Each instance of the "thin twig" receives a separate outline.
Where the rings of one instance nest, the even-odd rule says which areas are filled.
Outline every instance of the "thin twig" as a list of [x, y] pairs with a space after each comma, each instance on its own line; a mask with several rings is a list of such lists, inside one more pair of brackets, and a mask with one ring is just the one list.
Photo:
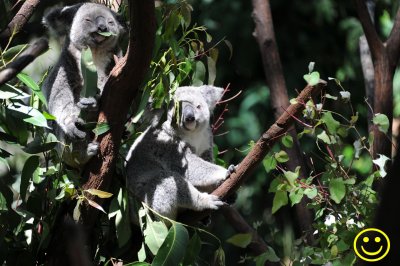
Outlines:
[[24, 51], [12, 62], [7, 65], [5, 69], [0, 72], [0, 85], [4, 84], [13, 78], [34, 60], [48, 49], [48, 40], [44, 38], [40, 38], [32, 44]]

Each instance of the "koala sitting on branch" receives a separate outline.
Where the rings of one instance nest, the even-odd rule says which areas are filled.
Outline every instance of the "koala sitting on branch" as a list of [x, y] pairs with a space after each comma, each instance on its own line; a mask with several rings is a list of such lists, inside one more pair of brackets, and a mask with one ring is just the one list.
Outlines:
[[213, 146], [213, 139], [210, 124], [210, 116], [223, 93], [223, 89], [217, 87], [204, 85], [199, 87], [179, 87], [176, 91], [172, 105], [167, 114], [167, 120], [163, 123], [158, 125], [152, 124], [146, 130], [134, 143], [130, 149], [126, 158], [127, 186], [130, 193], [147, 204], [157, 212], [164, 216], [175, 219], [179, 209], [190, 209], [198, 211], [206, 209], [216, 209], [225, 204], [216, 196], [208, 193], [226, 179], [234, 170], [233, 165], [226, 169], [211, 162], [213, 158], [212, 152]]
[[97, 97], [81, 97], [84, 83], [81, 67], [81, 54], [84, 49], [90, 48], [97, 71], [98, 77], [97, 87], [101, 92], [114, 63], [113, 56], [119, 53], [118, 40], [124, 29], [116, 14], [110, 9], [103, 5], [92, 3], [85, 3], [65, 7], [52, 9], [44, 18], [44, 24], [59, 37], [65, 37], [60, 57], [55, 65], [51, 70], [43, 85], [44, 93], [48, 102], [48, 111], [56, 117], [56, 122], [51, 125], [57, 138], [67, 145], [63, 154], [64, 161], [72, 167], [79, 168], [87, 162], [91, 157], [97, 153], [98, 147], [97, 142], [90, 142], [89, 136], [80, 127], [85, 123], [80, 117], [81, 110], [97, 110]]

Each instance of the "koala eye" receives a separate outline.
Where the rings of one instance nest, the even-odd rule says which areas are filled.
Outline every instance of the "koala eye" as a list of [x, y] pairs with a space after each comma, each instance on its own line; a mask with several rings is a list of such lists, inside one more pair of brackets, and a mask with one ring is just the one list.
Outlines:
[[201, 109], [201, 105], [197, 105], [196, 107], [197, 109]]
[[88, 18], [85, 18], [85, 21], [90, 22], [92, 22], [92, 20]]
[[110, 25], [114, 25], [114, 22], [112, 21], [108, 21], [109, 26]]

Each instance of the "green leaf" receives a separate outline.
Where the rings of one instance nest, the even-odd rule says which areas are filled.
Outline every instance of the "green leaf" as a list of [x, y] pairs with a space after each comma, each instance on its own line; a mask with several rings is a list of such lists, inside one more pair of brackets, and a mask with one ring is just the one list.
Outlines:
[[35, 154], [44, 152], [48, 151], [52, 149], [57, 145], [58, 141], [54, 134], [50, 133], [46, 133], [44, 136], [42, 135], [37, 134], [32, 142], [28, 143], [26, 147], [23, 149], [26, 153]]
[[334, 137], [327, 134], [326, 131], [321, 131], [323, 132], [319, 134], [318, 133], [317, 138], [323, 141], [324, 143], [328, 144], [332, 144], [336, 143], [336, 141]]
[[2, 211], [6, 211], [8, 210], [7, 206], [7, 202], [6, 199], [0, 191], [0, 212]]
[[152, 263], [152, 265], [156, 266], [161, 265], [179, 265], [185, 255], [185, 251], [187, 247], [189, 240], [188, 232], [183, 225], [177, 223], [173, 223], [164, 242], [160, 248]]
[[112, 193], [90, 188], [92, 189], [83, 190], [86, 192], [92, 195], [98, 196], [100, 198], [109, 198], [113, 196], [113, 194]]
[[289, 171], [285, 171], [284, 174], [285, 177], [291, 187], [294, 187], [295, 186], [295, 182], [296, 180], [299, 176], [299, 167], [298, 169], [297, 167], [296, 172]]
[[289, 157], [287, 153], [284, 151], [282, 150], [274, 154], [275, 159], [279, 162], [281, 163], [285, 163], [285, 162], [289, 161]]
[[288, 148], [291, 148], [293, 145], [293, 139], [291, 135], [284, 135], [286, 136], [282, 137], [281, 141], [284, 146]]
[[117, 35], [111, 32], [107, 32], [97, 31], [96, 33], [102, 36], [108, 37], [111, 36], [115, 36]]
[[319, 82], [320, 78], [320, 74], [318, 72], [314, 71], [315, 72], [312, 72], [303, 76], [303, 77], [308, 84], [308, 85], [313, 86], [317, 85]]
[[383, 114], [378, 113], [374, 115], [373, 120], [372, 120], [374, 125], [377, 125], [379, 130], [384, 133], [386, 134], [388, 131], [390, 123], [388, 118], [387, 116]]
[[116, 230], [118, 242], [118, 247], [122, 247], [128, 243], [131, 237], [131, 233], [130, 220], [128, 204], [128, 195], [126, 190], [121, 188], [119, 191], [117, 199], [118, 200], [119, 210], [116, 214], [115, 221]]
[[110, 127], [108, 123], [104, 122], [102, 123], [100, 123], [95, 126], [97, 127], [93, 129], [93, 133], [97, 136], [101, 135], [109, 131]]
[[143, 233], [144, 233], [145, 242], [148, 247], [154, 256], [155, 255], [156, 255], [166, 238], [168, 234], [168, 229], [164, 223], [160, 221], [153, 221], [147, 220], [146, 227], [146, 228]]
[[276, 169], [277, 163], [277, 162], [274, 156], [270, 155], [267, 155], [263, 160], [262, 162], [265, 169], [267, 173], [268, 173], [273, 170]]
[[47, 120], [46, 119], [41, 112], [34, 108], [20, 104], [21, 103], [13, 103], [8, 105], [7, 104], [7, 109], [10, 110], [12, 115], [17, 118], [21, 118], [26, 122], [36, 126], [49, 128], [47, 124]]
[[287, 192], [285, 191], [280, 191], [278, 190], [275, 194], [273, 201], [272, 210], [272, 214], [273, 214], [283, 206], [287, 205], [288, 203], [288, 199]]
[[377, 159], [373, 160], [373, 163], [377, 165], [378, 165], [379, 169], [379, 173], [382, 178], [386, 176], [387, 174], [386, 170], [385, 169], [385, 165], [388, 160], [390, 160], [391, 159], [386, 156], [381, 154], [377, 154], [380, 156]]
[[192, 81], [192, 85], [194, 86], [198, 86], [203, 85], [203, 84], [205, 77], [206, 69], [204, 65], [201, 61], [196, 61], [194, 69], [194, 73]]
[[4, 60], [4, 61], [8, 63], [9, 61], [22, 52], [28, 47], [28, 44], [21, 44], [12, 47], [8, 49], [3, 53], [2, 52], [2, 57]]
[[196, 231], [195, 231], [192, 237], [189, 242], [189, 243], [187, 247], [186, 253], [184, 257], [182, 265], [196, 265], [196, 259], [198, 256], [200, 252], [201, 248], [201, 240]]
[[28, 98], [30, 97], [30, 95], [25, 93], [22, 91], [6, 83], [7, 86], [1, 86], [0, 89], [0, 99], [5, 99], [16, 100]]
[[330, 193], [330, 197], [333, 201], [334, 200], [338, 205], [344, 197], [346, 193], [345, 182], [344, 184], [343, 178], [336, 178], [330, 180], [329, 189]]
[[17, 73], [17, 78], [23, 82], [26, 86], [30, 88], [32, 92], [36, 95], [43, 104], [47, 107], [47, 102], [45, 97], [37, 83], [29, 76], [23, 73], [19, 73], [18, 75]]
[[207, 57], [208, 78], [208, 84], [210, 85], [214, 84], [216, 77], [217, 72], [216, 71], [216, 64], [218, 57], [218, 49], [214, 48], [209, 51], [210, 56]]
[[323, 121], [327, 127], [330, 134], [336, 134], [338, 127], [339, 129], [340, 123], [336, 120], [334, 119], [331, 113], [332, 112], [324, 112], [322, 116], [321, 121]]
[[307, 188], [304, 190], [304, 194], [310, 199], [311, 199], [315, 198], [318, 194], [318, 192], [317, 188], [313, 187], [311, 188]]
[[240, 233], [242, 234], [237, 234], [233, 236], [226, 240], [226, 242], [241, 248], [245, 248], [250, 244], [252, 239], [252, 235], [249, 233]]
[[260, 255], [255, 258], [256, 264], [256, 266], [262, 266], [266, 265], [266, 261], [275, 262], [279, 262], [280, 260], [280, 259], [276, 254], [274, 250], [270, 247], [268, 247], [267, 251]]
[[291, 202], [291, 206], [292, 206], [299, 203], [303, 197], [304, 195], [304, 190], [300, 188], [301, 189], [296, 189], [292, 191], [289, 193], [289, 197]]
[[225, 264], [225, 253], [221, 246], [215, 251], [214, 255], [214, 259], [212, 265], [220, 266], [224, 266]]
[[45, 111], [43, 111], [43, 113], [44, 117], [48, 120], [56, 120], [56, 117], [50, 114]]
[[30, 156], [25, 163], [21, 174], [20, 193], [21, 198], [24, 202], [25, 200], [26, 194], [28, 186], [29, 186], [29, 182], [32, 178], [34, 174], [34, 173], [38, 171], [39, 163], [39, 156]]

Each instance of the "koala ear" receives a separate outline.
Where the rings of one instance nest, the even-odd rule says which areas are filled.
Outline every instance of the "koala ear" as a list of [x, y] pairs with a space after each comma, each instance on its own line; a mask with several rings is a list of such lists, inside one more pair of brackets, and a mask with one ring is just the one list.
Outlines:
[[50, 31], [57, 35], [59, 37], [65, 35], [67, 35], [73, 21], [73, 19], [78, 10], [83, 4], [77, 4], [72, 6], [52, 8], [43, 18], [43, 24], [50, 29]]
[[209, 85], [202, 85], [204, 86], [200, 86], [200, 88], [201, 92], [207, 103], [209, 107], [210, 111], [213, 111], [218, 101], [222, 98], [224, 90], [223, 88], [213, 86]]
[[121, 33], [125, 33], [127, 30], [127, 26], [126, 21], [123, 15], [121, 14], [116, 14], [115, 17], [116, 19], [119, 24]]

